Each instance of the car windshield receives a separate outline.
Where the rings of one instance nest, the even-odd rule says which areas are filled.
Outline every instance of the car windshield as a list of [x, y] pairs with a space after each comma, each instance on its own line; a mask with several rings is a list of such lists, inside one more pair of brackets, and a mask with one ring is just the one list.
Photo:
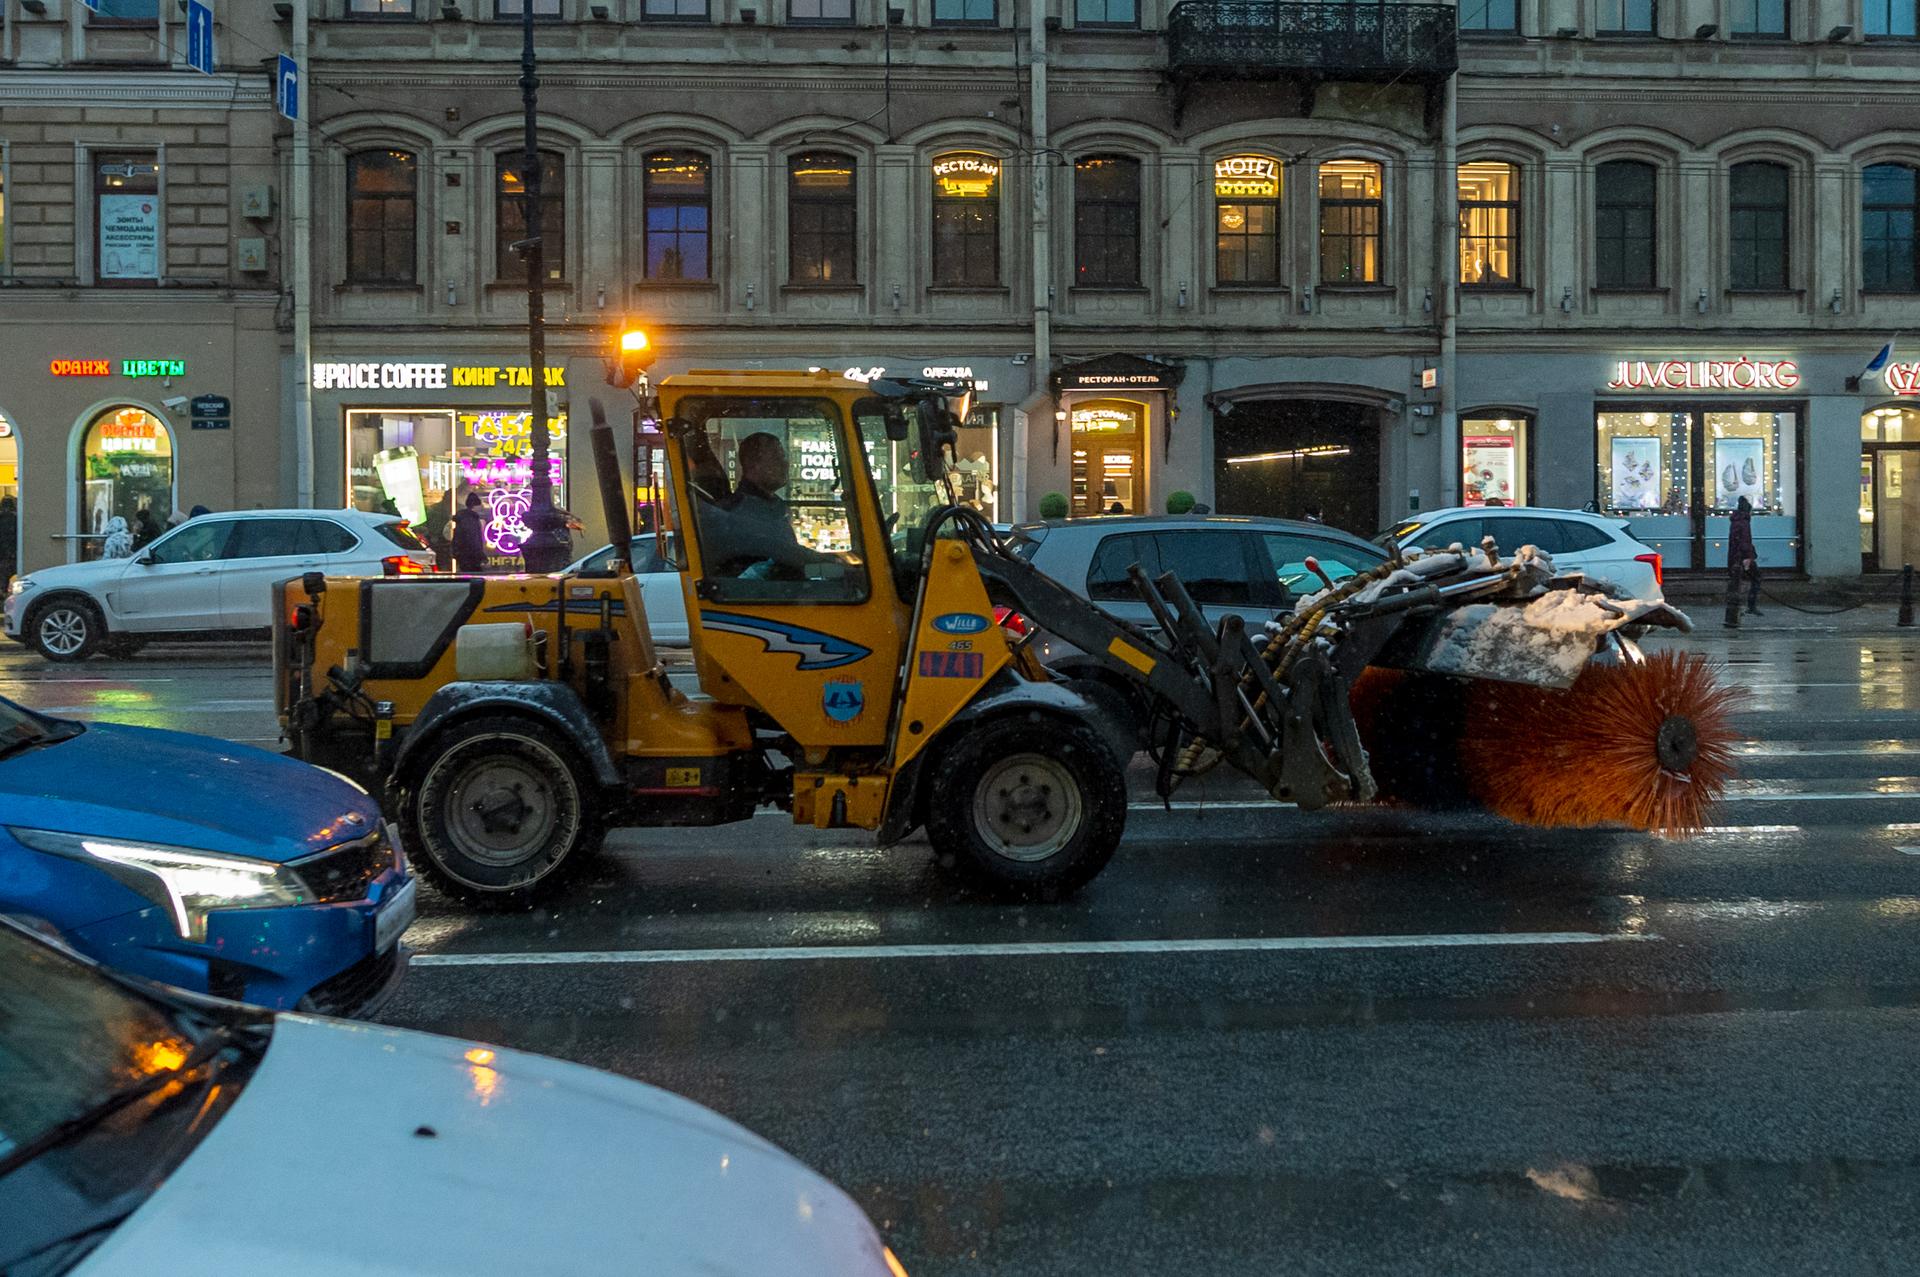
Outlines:
[[[204, 1086], [206, 1070], [175, 1081], [168, 1076], [227, 1031], [148, 999], [48, 945], [0, 925], [0, 1172], [0, 1272], [30, 1271], [24, 1265], [99, 1236], [93, 1231], [118, 1219], [153, 1190], [182, 1154], [187, 1137], [203, 1131], [217, 1111]], [[140, 1098], [83, 1129], [76, 1124], [128, 1093]], [[70, 1130], [71, 1134], [21, 1162], [27, 1152]], [[237, 1080], [225, 1069], [217, 1074], [223, 1085]]]

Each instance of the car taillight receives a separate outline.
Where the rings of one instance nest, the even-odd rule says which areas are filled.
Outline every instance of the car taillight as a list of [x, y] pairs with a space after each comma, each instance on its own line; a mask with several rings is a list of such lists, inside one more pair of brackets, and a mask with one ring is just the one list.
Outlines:
[[1025, 617], [1009, 608], [999, 607], [994, 610], [994, 621], [1016, 637], [1024, 637], [1031, 632], [1031, 625]]
[[406, 555], [385, 556], [381, 561], [384, 575], [391, 576], [424, 574], [432, 570], [411, 557]]
[[1635, 561], [1648, 564], [1652, 567], [1656, 585], [1664, 587], [1662, 556], [1656, 551], [1635, 556]]

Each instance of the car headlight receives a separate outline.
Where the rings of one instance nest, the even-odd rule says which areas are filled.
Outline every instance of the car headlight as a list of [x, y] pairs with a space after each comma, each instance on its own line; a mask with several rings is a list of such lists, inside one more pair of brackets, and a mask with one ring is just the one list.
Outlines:
[[30, 577], [18, 576], [12, 579], [8, 589], [8, 597], [15, 597], [25, 593], [30, 589], [34, 588], [35, 584]]
[[172, 846], [35, 829], [10, 828], [10, 834], [24, 845], [47, 853], [96, 863], [129, 887], [169, 910], [177, 932], [186, 940], [205, 941], [208, 914], [215, 910], [275, 907], [307, 903], [310, 894], [296, 873], [282, 865], [245, 857]]

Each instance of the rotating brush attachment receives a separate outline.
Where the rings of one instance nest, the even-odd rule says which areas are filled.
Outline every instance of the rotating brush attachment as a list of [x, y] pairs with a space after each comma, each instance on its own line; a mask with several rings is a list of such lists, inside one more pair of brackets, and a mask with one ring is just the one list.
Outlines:
[[1471, 688], [1460, 742], [1460, 760], [1468, 791], [1489, 810], [1517, 823], [1545, 827], [1584, 827], [1617, 823], [1646, 830], [1687, 831], [1702, 828], [1733, 774], [1734, 714], [1744, 693], [1721, 683], [1716, 666], [1696, 654], [1664, 651], [1641, 660], [1589, 664], [1572, 687], [1563, 691], [1484, 681]]

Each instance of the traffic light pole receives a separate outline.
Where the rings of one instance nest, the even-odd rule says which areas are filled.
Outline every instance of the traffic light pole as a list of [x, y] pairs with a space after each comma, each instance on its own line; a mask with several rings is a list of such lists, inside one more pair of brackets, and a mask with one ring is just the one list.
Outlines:
[[544, 298], [545, 268], [542, 228], [542, 168], [538, 142], [536, 65], [533, 0], [522, 0], [523, 41], [521, 87], [524, 107], [524, 155], [521, 175], [525, 217], [529, 360], [531, 386], [529, 508], [525, 519], [529, 530], [522, 551], [524, 569], [529, 572], [552, 572], [564, 567], [573, 555], [564, 517], [554, 504], [550, 469], [550, 441], [544, 333]]

